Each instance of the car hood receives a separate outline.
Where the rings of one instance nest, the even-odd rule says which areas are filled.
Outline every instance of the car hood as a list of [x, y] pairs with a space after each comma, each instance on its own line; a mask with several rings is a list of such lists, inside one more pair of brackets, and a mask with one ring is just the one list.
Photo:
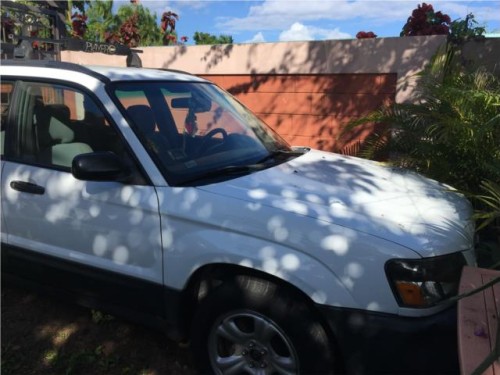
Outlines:
[[308, 217], [319, 222], [338, 225], [385, 239], [406, 247], [424, 257], [438, 255], [470, 249], [474, 230], [471, 218], [472, 210], [469, 202], [450, 187], [403, 169], [390, 167], [377, 162], [313, 150], [303, 155], [283, 164], [239, 178], [216, 184], [200, 187], [200, 189], [216, 194], [228, 196], [257, 205], [263, 205], [304, 217]]

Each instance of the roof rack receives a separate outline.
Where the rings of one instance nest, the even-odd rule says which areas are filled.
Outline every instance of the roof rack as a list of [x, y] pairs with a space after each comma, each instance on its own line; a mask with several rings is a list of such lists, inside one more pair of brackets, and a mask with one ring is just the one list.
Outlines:
[[142, 67], [142, 62], [138, 54], [143, 52], [142, 50], [132, 49], [124, 45], [118, 44], [92, 42], [73, 38], [66, 38], [58, 40], [33, 37], [20, 36], [16, 45], [8, 43], [1, 43], [2, 54], [5, 53], [14, 57], [14, 59], [25, 60], [37, 60], [52, 61], [54, 60], [41, 51], [35, 51], [33, 47], [33, 42], [57, 45], [63, 50], [76, 51], [91, 53], [97, 52], [112, 55], [118, 55], [127, 56], [126, 62], [128, 67]]

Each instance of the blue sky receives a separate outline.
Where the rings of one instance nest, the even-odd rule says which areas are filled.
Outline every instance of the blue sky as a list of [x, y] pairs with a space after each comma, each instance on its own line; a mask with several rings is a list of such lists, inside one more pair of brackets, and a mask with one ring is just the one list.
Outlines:
[[[179, 36], [188, 36], [188, 44], [193, 44], [192, 37], [195, 31], [207, 32], [215, 35], [226, 34], [231, 35], [236, 43], [266, 42], [337, 39], [354, 38], [358, 31], [372, 31], [380, 37], [391, 37], [398, 36], [406, 20], [421, 1], [397, 0], [380, 1], [376, 0], [308, 0], [220, 1], [200, 1], [188, 0], [180, 1], [140, 0], [141, 4], [160, 17], [163, 12], [169, 10], [179, 14], [179, 19], [176, 29]], [[441, 11], [450, 16], [452, 20], [463, 18], [469, 13], [473, 13], [479, 24], [485, 26], [488, 32], [500, 33], [500, 0], [474, 1], [426, 1], [433, 5], [435, 11]], [[115, 5], [128, 4], [128, 0], [115, 0]]]

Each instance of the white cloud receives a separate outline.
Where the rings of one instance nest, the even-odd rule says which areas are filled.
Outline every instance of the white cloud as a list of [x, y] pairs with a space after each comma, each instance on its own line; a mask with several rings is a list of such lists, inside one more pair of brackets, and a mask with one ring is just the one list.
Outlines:
[[178, 6], [182, 6], [188, 8], [199, 10], [200, 9], [206, 8], [210, 6], [210, 2], [208, 1], [204, 1], [188, 0], [190, 1], [184, 0], [186, 1], [175, 1], [174, 3], [178, 4]]
[[324, 20], [334, 20], [339, 21], [351, 19], [391, 19], [389, 20], [400, 19], [404, 22], [415, 6], [413, 2], [404, 1], [392, 2], [381, 2], [355, 1], [345, 0], [299, 1], [266, 0], [262, 4], [251, 6], [246, 17], [222, 17], [217, 20], [217, 27], [232, 31], [265, 30], [275, 30], [284, 29], [297, 22], [301, 23]]
[[[160, 17], [165, 12], [171, 11], [175, 13], [180, 16], [184, 14], [189, 14], [193, 10], [198, 10], [210, 7], [210, 1], [198, 1], [194, 0], [184, 1], [170, 1], [148, 0], [142, 0], [138, 3], [149, 9], [152, 13], [156, 13]], [[113, 1], [119, 5], [128, 5], [130, 0], [115, 0]]]
[[[366, 20], [366, 28], [371, 28], [376, 25], [381, 26], [388, 23], [399, 22], [402, 27], [411, 13], [421, 1], [401, 0], [394, 1], [344, 0], [322, 0], [300, 1], [278, 0], [266, 0], [250, 7], [247, 15], [243, 17], [221, 17], [217, 19], [217, 27], [231, 32], [265, 30], [282, 30], [297, 22], [302, 24], [314, 21], [325, 21]], [[436, 11], [440, 10], [449, 14], [452, 19], [462, 18], [472, 12], [479, 22], [495, 21], [500, 19], [498, 8], [500, 4], [499, 0], [482, 2], [472, 1], [442, 1], [436, 0], [432, 2]]]
[[481, 23], [488, 23], [488, 21], [500, 21], [500, 2], [488, 0], [489, 1], [480, 2], [483, 4], [479, 4], [475, 1], [439, 1], [431, 2], [435, 11], [441, 11], [446, 14], [449, 14], [452, 20], [459, 18], [464, 19], [469, 13], [473, 13], [475, 20]]
[[[178, 7], [173, 6], [171, 2], [166, 1], [146, 0], [141, 0], [139, 4], [149, 9], [152, 14], [156, 13], [157, 17], [160, 18], [164, 12], [170, 11], [176, 14], [181, 18], [182, 12]], [[124, 5], [124, 3], [129, 3], [129, 1], [119, 0], [115, 0], [114, 3], [118, 5]]]
[[348, 39], [353, 37], [350, 34], [342, 32], [337, 28], [332, 30], [319, 28], [311, 26], [307, 26], [296, 21], [289, 29], [284, 31], [280, 33], [279, 38], [280, 41], [305, 41], [314, 40], [337, 39]]
[[258, 32], [258, 33], [254, 35], [251, 39], [244, 42], [245, 43], [259, 43], [266, 42], [265, 38], [262, 32]]
[[279, 38], [280, 41], [285, 41], [314, 40], [313, 34], [308, 28], [308, 27], [300, 23], [296, 22], [289, 29], [284, 31], [280, 33]]

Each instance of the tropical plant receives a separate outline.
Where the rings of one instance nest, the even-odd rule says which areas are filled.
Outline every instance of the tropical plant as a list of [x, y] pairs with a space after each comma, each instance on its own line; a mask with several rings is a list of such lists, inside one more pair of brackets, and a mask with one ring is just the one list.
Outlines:
[[450, 32], [449, 41], [456, 45], [460, 45], [469, 40], [483, 39], [486, 29], [484, 26], [480, 26], [471, 12], [463, 20], [459, 19], [452, 22], [450, 26]]
[[177, 44], [177, 34], [175, 30], [176, 22], [180, 17], [174, 12], [169, 11], [162, 14], [160, 26], [163, 33], [163, 44], [168, 45]]
[[413, 169], [428, 176], [450, 184], [461, 190], [478, 193], [478, 181], [487, 180], [500, 181], [500, 82], [494, 75], [481, 69], [468, 72], [457, 63], [449, 46], [445, 51], [437, 55], [420, 77], [417, 101], [413, 103], [398, 103], [384, 107], [365, 117], [352, 122], [345, 131], [361, 124], [370, 123], [383, 123], [387, 125], [382, 131], [368, 138], [361, 152], [362, 156], [371, 158], [381, 154], [389, 154], [392, 164]]
[[480, 188], [480, 193], [468, 196], [475, 203], [476, 209], [474, 216], [477, 223], [477, 229], [480, 234], [480, 241], [476, 249], [478, 264], [483, 267], [494, 268], [498, 269], [500, 265], [500, 182], [494, 182], [489, 180], [481, 181]]
[[478, 203], [479, 208], [476, 212], [475, 217], [479, 222], [478, 230], [484, 228], [496, 222], [496, 231], [500, 236], [500, 184], [489, 180], [481, 181], [480, 189], [482, 193], [472, 196]]

